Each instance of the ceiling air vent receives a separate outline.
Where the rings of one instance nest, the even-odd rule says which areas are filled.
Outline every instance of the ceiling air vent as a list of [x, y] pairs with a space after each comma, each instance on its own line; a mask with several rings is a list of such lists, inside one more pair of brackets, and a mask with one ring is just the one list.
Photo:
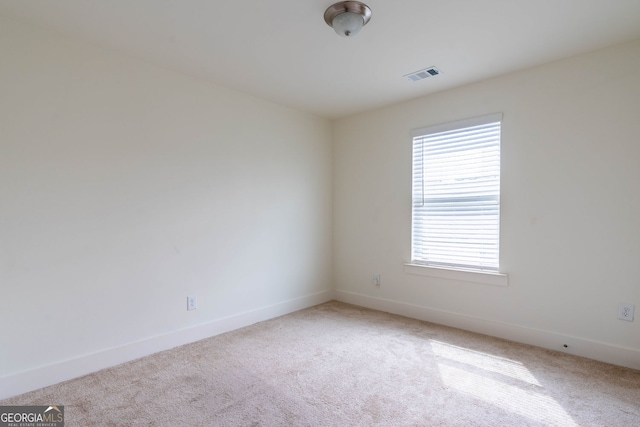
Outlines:
[[402, 76], [406, 79], [412, 82], [417, 82], [425, 79], [431, 77], [441, 74], [441, 72], [435, 67], [430, 67], [423, 70], [418, 71]]

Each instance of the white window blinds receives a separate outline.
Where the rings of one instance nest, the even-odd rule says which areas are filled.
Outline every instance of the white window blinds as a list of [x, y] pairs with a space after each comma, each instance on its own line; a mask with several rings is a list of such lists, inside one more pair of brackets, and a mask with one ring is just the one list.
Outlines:
[[413, 174], [412, 263], [438, 267], [465, 269], [498, 273], [499, 263], [500, 166], [500, 137], [502, 114], [494, 114], [472, 119], [417, 130], [413, 132]]

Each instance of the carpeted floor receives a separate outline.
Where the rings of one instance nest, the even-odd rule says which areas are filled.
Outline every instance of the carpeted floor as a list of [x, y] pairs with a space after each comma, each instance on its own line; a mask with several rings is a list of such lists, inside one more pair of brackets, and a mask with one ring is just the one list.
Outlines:
[[493, 426], [640, 426], [640, 372], [542, 349], [335, 302], [325, 304], [157, 354], [83, 377], [2, 401], [0, 405], [65, 405], [65, 426]]

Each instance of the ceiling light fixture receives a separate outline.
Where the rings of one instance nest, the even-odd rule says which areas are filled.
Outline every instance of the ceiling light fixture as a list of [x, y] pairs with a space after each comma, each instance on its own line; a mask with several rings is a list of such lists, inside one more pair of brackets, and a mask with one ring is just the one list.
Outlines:
[[327, 24], [333, 28], [337, 34], [343, 37], [350, 37], [355, 35], [360, 31], [362, 27], [368, 23], [371, 18], [372, 13], [370, 8], [366, 5], [358, 1], [343, 1], [334, 4], [327, 9], [324, 14], [324, 19]]

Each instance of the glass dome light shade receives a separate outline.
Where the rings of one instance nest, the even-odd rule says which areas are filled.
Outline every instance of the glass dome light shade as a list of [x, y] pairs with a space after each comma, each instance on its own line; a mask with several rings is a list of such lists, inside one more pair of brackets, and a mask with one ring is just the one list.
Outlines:
[[364, 24], [363, 17], [357, 13], [349, 12], [345, 12], [336, 16], [332, 21], [332, 25], [334, 29], [337, 34], [343, 37], [348, 37], [356, 35], [362, 28]]

